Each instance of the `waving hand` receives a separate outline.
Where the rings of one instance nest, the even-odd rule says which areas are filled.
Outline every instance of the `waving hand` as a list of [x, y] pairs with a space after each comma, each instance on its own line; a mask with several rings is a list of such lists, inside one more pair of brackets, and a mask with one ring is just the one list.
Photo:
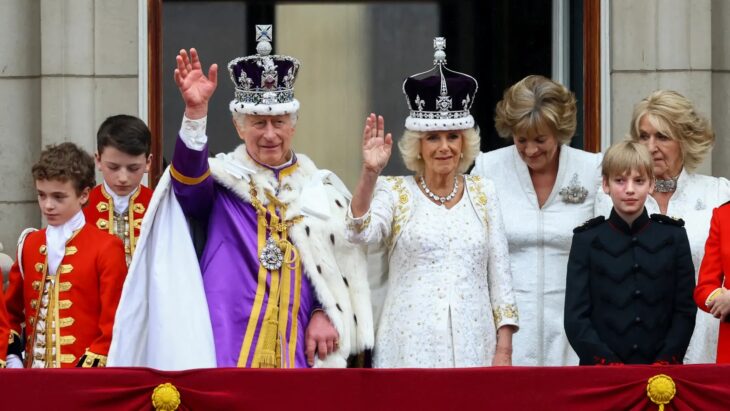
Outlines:
[[185, 114], [188, 118], [195, 119], [201, 118], [207, 115], [208, 103], [217, 86], [217, 73], [218, 69], [217, 64], [211, 65], [208, 72], [208, 77], [204, 74], [198, 54], [195, 48], [191, 48], [189, 57], [185, 49], [181, 49], [176, 59], [177, 66], [174, 73], [175, 81], [180, 91], [186, 106]]

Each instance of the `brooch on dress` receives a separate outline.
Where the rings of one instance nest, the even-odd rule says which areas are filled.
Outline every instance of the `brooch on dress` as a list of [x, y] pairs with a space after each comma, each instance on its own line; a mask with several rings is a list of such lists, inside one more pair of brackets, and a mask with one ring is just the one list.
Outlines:
[[574, 174], [568, 185], [562, 188], [559, 192], [559, 194], [564, 202], [567, 203], [576, 204], [583, 203], [589, 194], [587, 189], [580, 185], [578, 178], [578, 174], [574, 172]]

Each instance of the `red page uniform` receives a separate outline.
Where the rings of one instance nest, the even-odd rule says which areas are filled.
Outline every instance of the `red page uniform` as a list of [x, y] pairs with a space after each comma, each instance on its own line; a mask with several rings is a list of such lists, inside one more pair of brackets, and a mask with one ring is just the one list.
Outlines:
[[140, 185], [136, 191], [131, 194], [126, 211], [119, 212], [115, 211], [113, 196], [105, 188], [104, 184], [99, 184], [90, 192], [89, 201], [83, 210], [87, 222], [109, 233], [117, 236], [123, 241], [127, 265], [130, 263], [140, 232], [143, 217], [148, 207], [153, 191], [145, 186]]
[[84, 224], [67, 242], [54, 276], [48, 272], [49, 254], [46, 242], [46, 229], [33, 232], [27, 235], [18, 259], [12, 267], [9, 278], [10, 284], [6, 293], [6, 303], [12, 337], [19, 338], [22, 326], [26, 326], [25, 366], [36, 368], [66, 368], [78, 365], [86, 367], [105, 365], [111, 339], [114, 319], [127, 269], [122, 243], [119, 239], [97, 229], [89, 224]]

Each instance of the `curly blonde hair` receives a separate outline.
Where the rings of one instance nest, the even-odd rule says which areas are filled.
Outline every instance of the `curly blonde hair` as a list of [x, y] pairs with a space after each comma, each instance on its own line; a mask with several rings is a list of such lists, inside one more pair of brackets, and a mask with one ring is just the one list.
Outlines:
[[546, 129], [551, 130], [560, 144], [568, 144], [576, 131], [577, 117], [576, 99], [573, 93], [564, 86], [543, 76], [537, 75], [531, 75], [524, 78], [510, 87], [504, 92], [502, 100], [497, 103], [495, 111], [495, 128], [501, 137], [509, 139], [518, 134], [533, 130]]
[[695, 170], [702, 162], [704, 158], [714, 145], [715, 135], [708, 120], [696, 112], [693, 103], [681, 94], [671, 90], [656, 90], [634, 107], [630, 128], [630, 136], [633, 141], [639, 141], [641, 133], [640, 128], [641, 119], [646, 115], [653, 126], [660, 132], [670, 138], [679, 142], [684, 166], [690, 172]]
[[[406, 130], [398, 143], [398, 147], [401, 153], [406, 168], [421, 176], [425, 169], [425, 162], [420, 156], [420, 140], [433, 132]], [[465, 173], [475, 160], [480, 151], [480, 137], [478, 127], [465, 130], [452, 130], [463, 137], [462, 152], [463, 156], [460, 160], [457, 169], [457, 173]]]

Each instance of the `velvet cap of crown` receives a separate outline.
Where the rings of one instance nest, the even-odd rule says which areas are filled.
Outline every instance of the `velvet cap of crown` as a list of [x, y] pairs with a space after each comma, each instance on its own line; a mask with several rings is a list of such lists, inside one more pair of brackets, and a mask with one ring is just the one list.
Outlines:
[[405, 122], [406, 129], [414, 131], [428, 131], [461, 130], [474, 128], [474, 119], [470, 112], [478, 87], [477, 80], [470, 75], [451, 70], [446, 67], [445, 38], [437, 36], [434, 40], [434, 67], [427, 71], [409, 76], [403, 83], [403, 92], [406, 97], [410, 113]]
[[256, 25], [257, 54], [234, 59], [228, 63], [228, 69], [232, 80], [235, 86], [235, 95], [229, 106], [231, 112], [256, 115], [279, 115], [297, 112], [299, 108], [299, 102], [294, 97], [294, 83], [301, 63], [294, 57], [279, 55], [270, 55], [272, 50], [273, 30], [272, 25]]

